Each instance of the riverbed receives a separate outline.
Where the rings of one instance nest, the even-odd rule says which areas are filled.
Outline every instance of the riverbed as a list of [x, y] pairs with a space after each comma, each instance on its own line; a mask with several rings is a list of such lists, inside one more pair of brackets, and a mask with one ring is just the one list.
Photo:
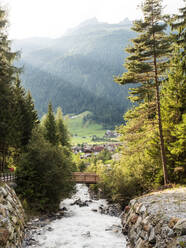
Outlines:
[[[126, 248], [126, 241], [121, 231], [121, 222], [119, 217], [112, 216], [101, 213], [100, 209], [102, 209], [107, 206], [107, 202], [103, 199], [97, 200], [91, 200], [89, 195], [87, 186], [82, 184], [77, 184], [77, 192], [71, 199], [67, 199], [61, 202], [60, 208], [64, 208], [68, 210], [65, 215], [62, 219], [56, 220], [51, 222], [48, 227], [39, 234], [34, 235], [34, 239], [38, 241], [38, 245], [33, 247], [50, 248]], [[73, 203], [77, 201], [86, 202], [85, 206], [80, 206]]]

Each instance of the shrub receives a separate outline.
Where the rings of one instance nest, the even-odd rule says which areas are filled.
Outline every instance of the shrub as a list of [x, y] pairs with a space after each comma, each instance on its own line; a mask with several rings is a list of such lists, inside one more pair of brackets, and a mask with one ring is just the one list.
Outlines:
[[17, 175], [17, 192], [24, 201], [25, 199], [29, 207], [34, 210], [45, 212], [52, 211], [56, 211], [62, 198], [67, 197], [71, 193], [73, 189], [72, 176], [71, 177], [72, 166], [71, 157], [66, 155], [70, 153], [68, 153], [65, 148], [54, 146], [47, 142], [39, 132], [35, 130], [25, 152], [21, 155], [16, 173]]

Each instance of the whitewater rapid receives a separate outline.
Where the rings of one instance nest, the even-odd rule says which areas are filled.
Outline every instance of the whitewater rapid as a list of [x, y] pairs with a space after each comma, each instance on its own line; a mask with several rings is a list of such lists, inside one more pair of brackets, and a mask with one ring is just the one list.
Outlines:
[[87, 186], [80, 184], [77, 185], [77, 192], [71, 199], [67, 199], [61, 202], [60, 208], [66, 207], [68, 209], [67, 216], [62, 218], [62, 219], [51, 222], [49, 226], [52, 231], [46, 231], [41, 234], [34, 237], [40, 244], [36, 247], [47, 248], [126, 248], [126, 242], [125, 238], [121, 232], [120, 225], [120, 220], [119, 218], [95, 212], [99, 208], [100, 204], [105, 206], [107, 204], [105, 200], [94, 200], [88, 203], [88, 206], [80, 207], [77, 205], [71, 205], [75, 200], [80, 199], [83, 201], [89, 201], [90, 197]]

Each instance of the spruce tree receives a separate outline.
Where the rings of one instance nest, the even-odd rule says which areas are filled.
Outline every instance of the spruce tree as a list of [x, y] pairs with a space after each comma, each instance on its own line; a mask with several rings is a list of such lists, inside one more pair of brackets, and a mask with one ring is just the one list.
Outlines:
[[167, 61], [167, 56], [170, 51], [170, 40], [164, 31], [165, 31], [167, 25], [163, 21], [163, 17], [161, 13], [162, 9], [161, 0], [145, 0], [142, 5], [142, 9], [144, 17], [143, 20], [139, 20], [134, 22], [132, 29], [138, 33], [140, 33], [138, 37], [132, 40], [133, 46], [129, 46], [126, 51], [131, 54], [126, 60], [125, 67], [128, 71], [120, 77], [116, 77], [115, 80], [116, 82], [121, 84], [134, 83], [139, 83], [140, 86], [132, 90], [134, 97], [133, 99], [139, 101], [144, 101], [147, 99], [151, 101], [155, 98], [158, 120], [158, 124], [160, 143], [160, 147], [162, 163], [164, 175], [164, 184], [167, 184], [168, 180], [166, 160], [166, 156], [165, 151], [160, 107], [160, 98], [159, 87], [162, 80], [165, 76], [164, 72]]
[[58, 140], [62, 146], [70, 146], [69, 139], [69, 134], [66, 126], [65, 125], [63, 118], [62, 111], [60, 107], [58, 107], [57, 110], [56, 116], [56, 120], [57, 132]]
[[[184, 8], [178, 9], [180, 10], [180, 14], [175, 16], [175, 22], [172, 22], [171, 25], [172, 29], [177, 32], [173, 34], [174, 39], [175, 49], [179, 54], [180, 52], [180, 60], [182, 64], [182, 68], [183, 76], [185, 76], [186, 72], [186, 35], [186, 7], [182, 7]], [[183, 1], [186, 2], [186, 0]]]
[[186, 45], [185, 41], [186, 35], [186, 7], [180, 9], [180, 14], [175, 16], [171, 25], [174, 32], [172, 35], [173, 39], [173, 51], [168, 70], [167, 71], [168, 75], [168, 79], [164, 83], [161, 93], [162, 97], [161, 96], [163, 126], [165, 135], [166, 146], [168, 151], [168, 163], [172, 182], [179, 182], [186, 174], [185, 166], [186, 160], [185, 151], [186, 143], [185, 139], [186, 131], [186, 108], [185, 110], [186, 102], [186, 56], [185, 51]]
[[[177, 30], [178, 31], [175, 35], [174, 33], [175, 39], [177, 44], [184, 49], [183, 51], [182, 49], [182, 55], [185, 56], [185, 54], [184, 52], [186, 47], [186, 41], [185, 43], [186, 37], [186, 7], [184, 7], [179, 9], [180, 13], [180, 14], [174, 16], [174, 18], [173, 22], [170, 23], [173, 30]], [[183, 1], [186, 2], [186, 0]]]
[[183, 72], [182, 61], [182, 57], [181, 53], [177, 53], [178, 50], [176, 50], [170, 62], [170, 69], [168, 73], [168, 79], [165, 81], [161, 92], [162, 98], [161, 102], [162, 106], [162, 114], [163, 126], [165, 137], [165, 142], [167, 149], [169, 152], [167, 157], [168, 159], [168, 163], [172, 182], [176, 182], [175, 181], [179, 182], [179, 178], [174, 177], [176, 176], [175, 170], [178, 174], [178, 168], [183, 171], [185, 166], [186, 160], [185, 152], [186, 142], [185, 138], [186, 132], [186, 108], [185, 110], [186, 102], [186, 73]]
[[37, 110], [36, 112], [34, 104], [30, 91], [28, 91], [25, 96], [25, 103], [26, 111], [24, 115], [24, 130], [22, 138], [22, 145], [27, 145], [31, 137], [32, 131], [34, 128], [38, 123], [39, 122], [38, 119]]
[[13, 148], [17, 151], [21, 149], [27, 145], [29, 140], [31, 136], [32, 131], [37, 121], [37, 114], [34, 108], [33, 102], [29, 93], [27, 96], [25, 91], [21, 84], [19, 77], [21, 70], [14, 65], [15, 59], [17, 59], [20, 53], [11, 51], [11, 43], [8, 39], [7, 32], [7, 20], [6, 11], [0, 7], [0, 162], [1, 170], [5, 168], [6, 156], [9, 150]]
[[57, 129], [55, 119], [54, 113], [52, 108], [52, 104], [50, 103], [49, 102], [48, 108], [48, 112], [46, 116], [46, 118], [44, 122], [44, 135], [47, 141], [48, 140], [51, 144], [56, 145], [57, 145], [58, 141], [57, 133]]
[[21, 86], [21, 83], [18, 76], [14, 89], [13, 87], [14, 99], [14, 109], [13, 107], [14, 115], [14, 120], [15, 126], [17, 131], [16, 131], [14, 139], [15, 141], [15, 145], [20, 148], [24, 148], [28, 143], [32, 133], [33, 128], [34, 128], [38, 121], [37, 113], [35, 109], [34, 108], [34, 104], [31, 95], [29, 91], [26, 93], [25, 89]]
[[0, 152], [2, 156], [1, 162], [1, 169], [2, 171], [5, 165], [5, 161], [8, 150], [8, 148], [12, 141], [12, 136], [16, 131], [14, 125], [13, 126], [14, 120], [14, 116], [12, 110], [14, 105], [13, 98], [13, 90], [12, 88], [16, 80], [16, 75], [20, 70], [13, 65], [14, 60], [18, 57], [18, 53], [11, 51], [10, 42], [7, 35], [7, 19], [6, 12], [0, 5]]

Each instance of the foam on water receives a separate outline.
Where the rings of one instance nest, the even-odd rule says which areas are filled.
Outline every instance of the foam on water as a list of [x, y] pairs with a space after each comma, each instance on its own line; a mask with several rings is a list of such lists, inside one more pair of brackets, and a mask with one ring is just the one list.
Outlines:
[[120, 225], [120, 219], [118, 218], [92, 211], [92, 209], [97, 209], [101, 204], [105, 205], [107, 204], [105, 200], [100, 200], [94, 201], [87, 206], [83, 207], [79, 207], [78, 205], [69, 205], [79, 198], [83, 201], [91, 199], [88, 192], [88, 188], [84, 185], [79, 184], [77, 187], [77, 192], [71, 199], [67, 199], [61, 202], [61, 207], [67, 207], [70, 216], [52, 222], [50, 225], [53, 229], [53, 231], [46, 231], [39, 236], [35, 237], [39, 242], [41, 248], [47, 248], [122, 248], [126, 247], [126, 242], [124, 237], [119, 229], [114, 231], [111, 227], [114, 225]]

